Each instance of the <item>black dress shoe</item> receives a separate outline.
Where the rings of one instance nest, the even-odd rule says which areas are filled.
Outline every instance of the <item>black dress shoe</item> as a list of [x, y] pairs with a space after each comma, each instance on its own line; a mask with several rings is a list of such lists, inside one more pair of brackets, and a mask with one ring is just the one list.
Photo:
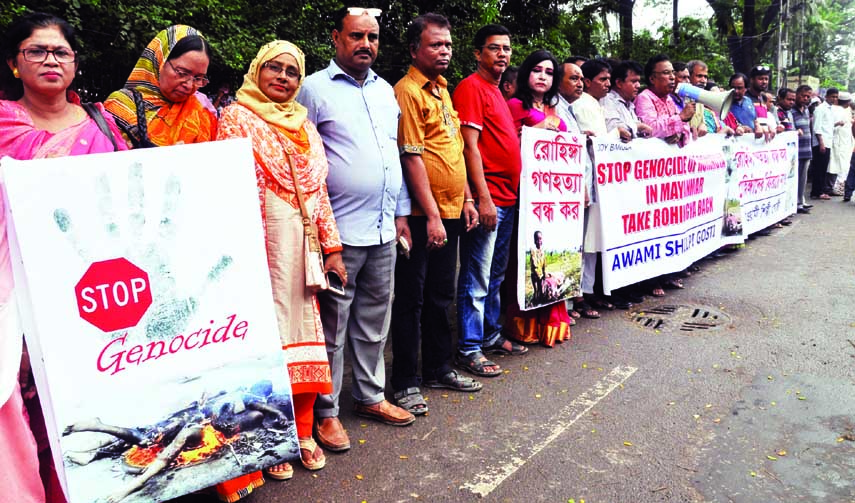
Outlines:
[[644, 300], [644, 296], [640, 294], [632, 292], [628, 292], [623, 294], [625, 296], [626, 300], [633, 304], [639, 304], [643, 302]]
[[797, 208], [797, 213], [802, 214], [810, 214], [810, 210], [808, 208], [804, 207], [801, 207]]
[[802, 208], [809, 209], [811, 208], [815, 205], [809, 204], [805, 204], [801, 206], [804, 207]]
[[624, 298], [619, 296], [611, 296], [606, 298], [610, 302], [614, 305], [616, 309], [626, 310], [630, 309], [633, 305], [633, 304]]

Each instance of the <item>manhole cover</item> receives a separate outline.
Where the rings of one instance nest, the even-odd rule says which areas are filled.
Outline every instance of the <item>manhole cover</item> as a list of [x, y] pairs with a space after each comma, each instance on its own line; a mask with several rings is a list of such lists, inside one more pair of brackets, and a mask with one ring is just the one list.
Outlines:
[[729, 324], [731, 320], [730, 316], [717, 309], [701, 305], [661, 305], [631, 313], [631, 320], [640, 327], [645, 329], [662, 331], [692, 332], [713, 330]]

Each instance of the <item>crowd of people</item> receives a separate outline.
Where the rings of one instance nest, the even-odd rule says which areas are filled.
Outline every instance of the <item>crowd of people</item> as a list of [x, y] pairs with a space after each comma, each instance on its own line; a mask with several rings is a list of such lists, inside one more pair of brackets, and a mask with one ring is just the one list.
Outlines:
[[[353, 413], [394, 426], [407, 426], [429, 411], [421, 387], [475, 392], [503, 370], [489, 355], [525, 355], [531, 342], [551, 346], [569, 339], [578, 318], [600, 318], [599, 310], [626, 309], [650, 296], [663, 297], [667, 288], [680, 288], [697, 265], [604, 295], [596, 225], [585, 228], [581, 297], [525, 311], [505, 291], [516, 291], [514, 274], [504, 282], [508, 265], [516, 263], [516, 225], [521, 166], [520, 131], [525, 126], [631, 141], [652, 136], [681, 147], [706, 134], [741, 135], [769, 138], [782, 131], [796, 130], [799, 138], [798, 213], [810, 213], [804, 186], [811, 166], [811, 199], [851, 198], [855, 187], [851, 95], [829, 88], [823, 100], [807, 85], [768, 94], [770, 69], [760, 65], [729, 77], [734, 103], [724, 121], [710, 108], [674, 94], [678, 82], [718, 91], [703, 61], [675, 62], [660, 53], [641, 63], [572, 56], [561, 61], [544, 49], [529, 54], [518, 68], [511, 67], [512, 34], [502, 25], [484, 25], [471, 41], [476, 69], [450, 92], [444, 74], [452, 58], [451, 24], [444, 16], [430, 13], [414, 18], [405, 33], [412, 61], [407, 75], [393, 86], [371, 70], [379, 47], [378, 8], [345, 8], [336, 13], [332, 37], [336, 55], [327, 67], [307, 77], [302, 48], [278, 39], [261, 46], [234, 97], [222, 87], [212, 103], [198, 91], [207, 84], [211, 49], [205, 37], [192, 27], [177, 24], [162, 31], [144, 49], [123, 88], [111, 94], [104, 104], [83, 104], [72, 89], [80, 49], [70, 24], [52, 15], [31, 12], [6, 28], [0, 109], [0, 155], [25, 160], [250, 137], [279, 331], [292, 388], [301, 465], [311, 471], [325, 467], [325, 451], [346, 452], [352, 444], [339, 418], [346, 355], [352, 363]], [[64, 502], [52, 463], [19, 330], [13, 329], [14, 295], [4, 212], [0, 207], [0, 314], [3, 366], [0, 370], [0, 482], [20, 502]], [[285, 462], [211, 488], [224, 501], [237, 501], [269, 479], [291, 479], [294, 467]], [[586, 215], [593, 219], [599, 209], [589, 165], [585, 191]], [[321, 276], [303, 259], [313, 241], [324, 255]], [[392, 343], [391, 389], [386, 389], [384, 350], [389, 335]], [[542, 256], [532, 253], [531, 281], [541, 280]], [[341, 290], [324, 288], [327, 277], [340, 280]], [[449, 314], [456, 304], [456, 346]]]

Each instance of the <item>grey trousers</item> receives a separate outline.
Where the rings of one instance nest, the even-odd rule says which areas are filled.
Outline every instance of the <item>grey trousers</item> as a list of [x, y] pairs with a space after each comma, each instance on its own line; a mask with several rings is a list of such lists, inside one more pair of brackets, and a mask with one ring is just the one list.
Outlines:
[[344, 245], [342, 255], [349, 279], [343, 296], [326, 291], [318, 294], [321, 319], [325, 334], [327, 354], [331, 369], [333, 393], [326, 395], [319, 395], [315, 403], [315, 412], [317, 417], [337, 417], [339, 413], [339, 399], [342, 386], [345, 355], [346, 350], [353, 367], [353, 398], [359, 404], [373, 404], [384, 400], [385, 376], [384, 350], [389, 329], [393, 294], [396, 253], [395, 241], [384, 244], [364, 247]]
[[798, 159], [798, 174], [797, 203], [797, 207], [801, 208], [805, 203], [805, 191], [808, 174], [808, 167], [811, 162], [811, 159]]

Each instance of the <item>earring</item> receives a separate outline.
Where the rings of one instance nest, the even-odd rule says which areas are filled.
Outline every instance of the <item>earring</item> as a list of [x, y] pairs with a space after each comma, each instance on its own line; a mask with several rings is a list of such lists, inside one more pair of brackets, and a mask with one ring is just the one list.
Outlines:
[[13, 72], [13, 76], [17, 79], [18, 78], [20, 78], [20, 76], [19, 72], [17, 68], [14, 68], [12, 74]]

